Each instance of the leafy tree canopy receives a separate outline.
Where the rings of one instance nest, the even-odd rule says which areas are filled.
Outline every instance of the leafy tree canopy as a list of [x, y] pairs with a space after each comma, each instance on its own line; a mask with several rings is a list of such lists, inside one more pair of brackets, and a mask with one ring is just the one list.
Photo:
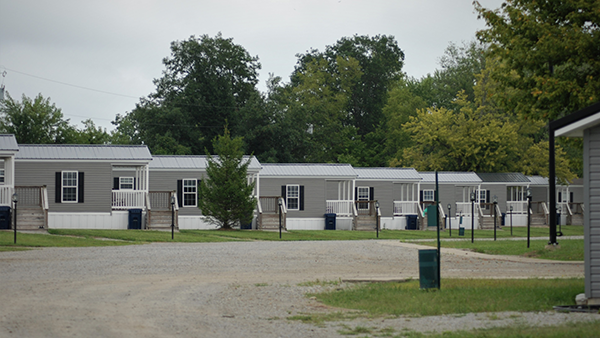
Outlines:
[[[237, 131], [241, 112], [247, 104], [256, 98], [257, 71], [261, 68], [257, 57], [252, 57], [242, 46], [234, 44], [231, 38], [225, 38], [219, 33], [214, 38], [204, 35], [198, 38], [193, 36], [184, 41], [176, 41], [171, 44], [171, 56], [164, 59], [165, 69], [161, 78], [155, 80], [156, 92], [141, 100], [134, 110], [116, 123], [123, 122], [128, 123], [123, 128], [125, 138], [146, 143], [153, 152], [185, 153], [200, 154], [206, 149], [212, 150], [212, 141], [218, 134], [217, 130], [228, 121], [233, 121], [232, 129]], [[135, 130], [130, 130], [131, 125]]]
[[475, 0], [475, 9], [486, 22], [488, 28], [478, 32], [477, 36], [482, 42], [490, 44], [490, 56], [499, 60], [498, 66], [494, 70], [493, 77], [501, 87], [497, 94], [503, 105], [508, 109], [528, 117], [542, 119], [546, 121], [555, 119], [565, 116], [600, 100], [600, 2], [596, 0], [567, 0], [563, 1], [543, 0], [538, 1], [522, 0], [506, 0], [500, 9], [492, 10], [484, 8]]
[[21, 102], [15, 100], [6, 92], [6, 99], [0, 102], [0, 132], [5, 133], [14, 134], [18, 143], [25, 144], [56, 144], [77, 143], [78, 132], [76, 128], [69, 124], [69, 119], [64, 119], [62, 112], [55, 104], [50, 102], [50, 98], [44, 98], [40, 93], [33, 100], [23, 94]]

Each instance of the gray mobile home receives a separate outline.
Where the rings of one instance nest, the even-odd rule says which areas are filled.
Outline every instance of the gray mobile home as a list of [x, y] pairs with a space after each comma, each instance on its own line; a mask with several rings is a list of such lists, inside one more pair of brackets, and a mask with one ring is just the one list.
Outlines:
[[278, 219], [278, 201], [281, 201], [282, 219], [287, 230], [325, 230], [325, 214], [336, 214], [336, 229], [352, 229], [355, 215], [354, 206], [354, 197], [356, 173], [350, 164], [262, 164], [262, 169], [260, 175], [260, 188], [259, 211], [262, 221], [259, 225], [260, 229], [276, 228]]
[[[447, 206], [450, 205], [450, 222], [453, 229], [461, 227], [471, 229], [471, 224], [472, 204], [470, 200], [470, 196], [472, 192], [475, 194], [482, 189], [480, 187], [482, 181], [476, 173], [472, 172], [438, 172], [440, 221], [443, 220], [448, 212]], [[419, 199], [421, 207], [423, 211], [434, 204], [435, 200], [435, 172], [419, 172], [422, 179], [420, 186], [420, 195]], [[479, 225], [479, 207], [478, 203], [473, 203], [473, 209], [475, 213], [472, 218], [476, 229]]]
[[375, 201], [379, 204], [380, 229], [397, 229], [416, 228], [419, 217], [422, 212], [419, 207], [419, 196], [421, 177], [415, 169], [411, 168], [354, 168], [357, 175], [355, 191], [355, 204], [358, 215], [355, 228], [361, 223], [370, 222], [371, 227], [376, 224], [376, 220], [371, 219], [377, 211], [375, 205]]
[[[19, 226], [24, 227], [99, 229], [125, 229], [129, 226], [129, 209], [145, 209], [146, 197], [148, 189], [148, 164], [152, 158], [147, 147], [134, 145], [123, 146], [115, 145], [19, 145], [19, 151], [15, 159], [15, 189], [19, 197], [18, 208]], [[113, 175], [121, 168], [126, 168], [132, 172], [132, 183], [127, 188], [117, 192], [113, 191]]]
[[[183, 155], [179, 156], [173, 155], [157, 155], [149, 165], [150, 177], [149, 208], [146, 224], [148, 228], [153, 229], [171, 226], [171, 197], [174, 197], [175, 225], [180, 229], [215, 229], [215, 225], [206, 218], [198, 207], [198, 183], [205, 178], [208, 161], [206, 155]], [[250, 162], [248, 169], [248, 182], [256, 182], [255, 195], [258, 196], [259, 173], [261, 166], [256, 158], [247, 156], [243, 159]]]
[[15, 136], [11, 134], [0, 134], [0, 206], [6, 206], [11, 207], [12, 204], [11, 199], [14, 193], [15, 177], [15, 157], [19, 149]]
[[[554, 151], [554, 137], [562, 136], [583, 138], [584, 153], [583, 158], [583, 202], [584, 244], [585, 296], [588, 304], [600, 305], [600, 102], [553, 122], [549, 124], [550, 144], [550, 198], [551, 216], [555, 212], [557, 199], [552, 195], [556, 189], [555, 184]], [[550, 217], [550, 243], [556, 244], [556, 217]]]

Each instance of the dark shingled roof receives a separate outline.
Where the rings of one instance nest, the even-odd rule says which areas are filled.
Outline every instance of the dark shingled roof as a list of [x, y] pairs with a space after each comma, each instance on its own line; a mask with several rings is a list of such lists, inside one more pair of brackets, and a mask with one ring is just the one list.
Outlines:
[[477, 174], [483, 182], [515, 182], [530, 183], [530, 180], [526, 176], [521, 173], [477, 173]]

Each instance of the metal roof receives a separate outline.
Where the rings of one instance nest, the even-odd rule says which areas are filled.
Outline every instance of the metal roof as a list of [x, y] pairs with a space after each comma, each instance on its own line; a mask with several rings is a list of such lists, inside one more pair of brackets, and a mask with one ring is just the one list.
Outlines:
[[490, 183], [496, 182], [499, 183], [530, 183], [530, 180], [526, 176], [521, 173], [479, 173], [477, 174], [483, 182]]
[[19, 147], [16, 140], [15, 136], [12, 134], [0, 134], [0, 151], [5, 152], [17, 152], [19, 151]]
[[406, 168], [384, 167], [380, 167], [378, 168], [354, 168], [354, 169], [358, 176], [357, 179], [362, 180], [360, 179], [367, 180], [365, 179], [374, 180], [403, 180], [420, 181], [421, 177], [417, 171], [413, 168]]
[[531, 183], [531, 185], [548, 185], [549, 183], [549, 182], [548, 178], [537, 175], [533, 176], [527, 176], [528, 179]]
[[[206, 155], [155, 155], [149, 166], [150, 170], [170, 169], [171, 170], [202, 170], [206, 169], [208, 162]], [[261, 170], [261, 163], [253, 156], [244, 156], [244, 160], [250, 159], [250, 164], [248, 168], [250, 170]], [[218, 159], [218, 156], [214, 157]]]
[[356, 178], [357, 174], [354, 169], [350, 164], [315, 164], [293, 163], [287, 164], [262, 164], [262, 169], [260, 175], [263, 177], [339, 177]]
[[[438, 172], [438, 181], [442, 183], [449, 183], [480, 184], [482, 181], [476, 173], [472, 172]], [[419, 172], [423, 183], [435, 183], [435, 172]]]
[[16, 160], [101, 160], [124, 161], [152, 161], [152, 156], [146, 145], [60, 145], [48, 144], [46, 145], [19, 145], [19, 151], [16, 155]]

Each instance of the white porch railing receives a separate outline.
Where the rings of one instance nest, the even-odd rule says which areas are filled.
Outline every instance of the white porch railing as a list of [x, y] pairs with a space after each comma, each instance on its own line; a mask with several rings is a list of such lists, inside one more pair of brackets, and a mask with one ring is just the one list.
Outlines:
[[13, 187], [9, 186], [0, 186], [0, 206], [11, 206], [13, 190]]
[[510, 208], [512, 205], [513, 209], [512, 213], [515, 214], [526, 214], [527, 206], [527, 201], [507, 201], [507, 211], [510, 212]]
[[327, 200], [326, 203], [326, 213], [334, 213], [340, 216], [352, 216], [353, 210], [354, 201], [346, 200]]
[[[472, 211], [471, 206], [472, 208], [472, 203], [470, 202], [456, 202], [456, 213], [460, 215], [471, 215]], [[477, 207], [478, 203], [474, 203], [474, 206]]]
[[145, 207], [145, 203], [146, 191], [132, 191], [116, 190], [112, 192], [112, 209], [119, 210], [125, 210], [135, 208], [139, 208], [143, 209]]
[[417, 201], [394, 201], [394, 215], [398, 216], [399, 215], [418, 214], [419, 212], [418, 208], [419, 202]]

